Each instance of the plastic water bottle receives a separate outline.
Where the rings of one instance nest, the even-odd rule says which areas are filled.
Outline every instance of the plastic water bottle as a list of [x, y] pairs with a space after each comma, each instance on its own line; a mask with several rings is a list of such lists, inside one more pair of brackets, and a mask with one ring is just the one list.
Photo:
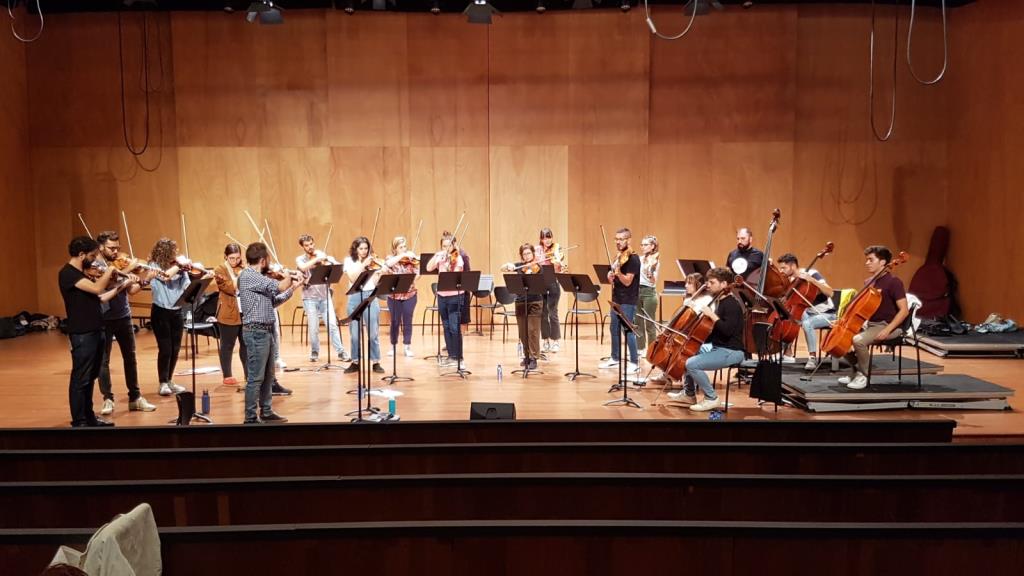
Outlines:
[[709, 411], [709, 421], [722, 421], [725, 419], [725, 415], [723, 411], [715, 410]]
[[524, 358], [524, 351], [522, 343], [521, 342], [517, 344], [517, 354], [520, 359]]
[[388, 413], [393, 415], [397, 413], [396, 400], [395, 396], [391, 396], [388, 401]]
[[497, 364], [497, 379], [500, 383], [503, 379], [503, 369], [501, 363]]
[[204, 414], [210, 414], [211, 404], [210, 397], [207, 389], [204, 389], [201, 400], [202, 412]]
[[192, 311], [187, 309], [186, 314], [186, 323], [188, 324], [192, 324]]

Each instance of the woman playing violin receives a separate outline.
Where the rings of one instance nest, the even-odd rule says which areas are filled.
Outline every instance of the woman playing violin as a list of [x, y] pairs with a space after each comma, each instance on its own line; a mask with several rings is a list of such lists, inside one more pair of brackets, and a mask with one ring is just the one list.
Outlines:
[[150, 257], [150, 264], [164, 271], [153, 278], [151, 316], [152, 327], [158, 346], [157, 371], [160, 385], [159, 392], [160, 396], [168, 396], [185, 391], [184, 387], [175, 384], [172, 380], [179, 354], [184, 328], [184, 320], [177, 302], [190, 283], [189, 272], [192, 262], [178, 254], [178, 244], [173, 240], [165, 237], [158, 240], [153, 246]]
[[239, 346], [239, 358], [242, 364], [244, 374], [247, 374], [247, 350], [244, 340], [241, 336], [242, 326], [238, 297], [237, 278], [244, 268], [241, 245], [229, 242], [224, 249], [224, 262], [215, 268], [214, 276], [218, 289], [218, 300], [216, 316], [220, 338], [219, 358], [224, 385], [237, 386], [239, 381], [232, 375], [232, 358], [236, 342]]
[[[348, 300], [347, 313], [351, 314], [359, 304], [367, 298], [371, 298], [380, 276], [384, 273], [384, 263], [373, 255], [369, 239], [362, 235], [353, 240], [349, 253], [344, 262], [344, 272], [353, 284], [366, 269], [373, 271], [362, 285], [360, 293], [351, 295]], [[377, 373], [385, 373], [380, 363], [379, 333], [379, 319], [380, 309], [375, 297], [366, 314], [369, 330], [369, 353], [373, 371]], [[344, 373], [354, 373], [358, 371], [361, 354], [359, 338], [361, 324], [358, 320], [350, 323], [350, 337], [353, 361]]]
[[[446, 364], [456, 364], [461, 365], [463, 359], [461, 327], [460, 327], [463, 299], [463, 292], [447, 290], [437, 292], [438, 305], [444, 329], [444, 337], [449, 356]], [[450, 272], [460, 272], [465, 270], [465, 264], [463, 258], [453, 240], [451, 233], [445, 231], [442, 236], [440, 245], [441, 249], [427, 262], [427, 271]]]
[[[556, 280], [548, 286], [548, 290], [543, 299], [543, 312], [541, 318], [541, 336], [544, 340], [542, 349], [546, 352], [558, 352], [560, 348], [560, 328], [558, 307], [562, 290]], [[534, 250], [540, 263], [553, 266], [556, 273], [563, 273], [568, 271], [567, 255], [560, 245], [554, 241], [552, 229], [545, 227], [540, 230], [539, 237], [539, 243]]]
[[[413, 319], [414, 313], [417, 303], [417, 290], [414, 284], [407, 292], [390, 294], [388, 298], [388, 309], [390, 313], [390, 340], [393, 348], [388, 354], [394, 356], [400, 327], [403, 335], [404, 353], [406, 357], [414, 357], [414, 353], [411, 347]], [[394, 274], [416, 274], [417, 279], [419, 274], [419, 258], [408, 249], [406, 237], [402, 236], [396, 236], [391, 243], [391, 254], [386, 260], [386, 264], [389, 271]]]
[[[641, 240], [641, 258], [639, 298], [638, 303], [641, 312], [649, 318], [655, 318], [658, 304], [658, 298], [656, 286], [660, 269], [660, 255], [658, 239], [653, 235], [647, 235]], [[639, 351], [646, 351], [648, 343], [654, 341], [657, 336], [657, 328], [655, 324], [639, 317], [637, 323], [637, 343]]]
[[[633, 322], [639, 297], [639, 288], [640, 260], [630, 247], [631, 231], [627, 228], [620, 228], [615, 235], [615, 242], [618, 255], [611, 264], [611, 268], [607, 276], [608, 281], [613, 284], [612, 293], [612, 301], [619, 304], [629, 321]], [[619, 354], [621, 331], [620, 321], [614, 312], [611, 316], [611, 359], [599, 364], [599, 368], [616, 368], [620, 361]], [[626, 335], [626, 340], [630, 359], [627, 368], [628, 375], [639, 372], [636, 335], [631, 332]]]
[[[737, 275], [728, 268], [718, 267], [708, 271], [706, 291], [713, 299], [710, 305], [701, 305], [698, 311], [713, 322], [713, 328], [700, 353], [691, 357], [686, 360], [686, 372], [684, 388], [681, 392], [667, 394], [671, 399], [691, 403], [690, 409], [694, 411], [709, 411], [723, 406], [714, 389], [706, 372], [737, 364], [744, 359], [743, 343], [744, 323], [742, 307], [737, 299], [730, 292], [730, 286]], [[701, 402], [696, 401], [696, 387], [700, 388], [705, 396]]]
[[[537, 370], [537, 360], [540, 354], [541, 320], [543, 305], [543, 297], [539, 295], [525, 295], [518, 294], [515, 306], [519, 337], [524, 351], [524, 357], [520, 365], [529, 370]], [[533, 246], [529, 243], [524, 243], [519, 248], [520, 262], [516, 263], [509, 262], [502, 266], [502, 271], [514, 271], [520, 274], [539, 274], [541, 270], [536, 257]]]

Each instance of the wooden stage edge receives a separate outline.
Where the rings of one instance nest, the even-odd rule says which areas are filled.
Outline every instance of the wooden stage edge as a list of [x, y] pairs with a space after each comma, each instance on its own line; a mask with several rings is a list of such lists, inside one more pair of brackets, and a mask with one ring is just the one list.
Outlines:
[[[543, 372], [524, 379], [511, 373], [517, 366], [514, 324], [504, 344], [499, 326], [491, 340], [489, 334], [465, 336], [466, 366], [474, 373], [465, 380], [443, 376], [435, 363], [422, 357], [436, 353], [436, 335], [416, 329], [413, 344], [415, 358], [404, 358], [399, 347], [397, 374], [416, 379], [391, 386], [404, 394], [396, 402], [402, 421], [467, 421], [471, 402], [514, 402], [519, 420], [621, 420], [625, 419], [708, 420], [708, 414], [693, 412], [682, 406], [651, 405], [660, 389], [630, 390], [630, 394], [643, 408], [609, 407], [602, 405], [617, 396], [606, 391], [616, 378], [616, 371], [597, 369], [601, 357], [609, 354], [609, 341], [601, 345], [586, 326], [579, 344], [579, 369], [597, 376], [570, 381], [563, 374], [575, 369], [575, 339], [562, 340], [561, 350], [539, 366]], [[69, 425], [67, 390], [70, 361], [66, 338], [58, 333], [44, 333], [0, 342], [0, 428], [49, 428]], [[901, 410], [829, 414], [811, 413], [789, 406], [760, 405], [748, 397], [746, 387], [730, 391], [731, 407], [727, 417], [731, 421], [778, 421], [843, 420], [850, 421], [954, 419], [954, 440], [962, 442], [1006, 442], [1024, 437], [1024, 415], [1017, 409], [1001, 411]], [[281, 383], [295, 392], [291, 397], [274, 397], [274, 409], [294, 422], [348, 422], [347, 413], [355, 408], [355, 396], [345, 393], [354, 387], [357, 377], [336, 369], [317, 373], [312, 370], [316, 365], [308, 361], [308, 346], [299, 340], [304, 327], [285, 327], [281, 353], [289, 368], [298, 367], [301, 371], [279, 373]], [[158, 396], [155, 370], [156, 346], [152, 333], [143, 329], [137, 336], [140, 383], [144, 396], [159, 407], [154, 413], [129, 412], [120, 354], [115, 344], [111, 366], [116, 407], [111, 419], [120, 427], [165, 425], [178, 412], [173, 398]], [[1022, 392], [1019, 375], [1024, 363], [1014, 359], [944, 359], [922, 352], [922, 360], [942, 365], [944, 373], [962, 373]], [[220, 371], [195, 377], [197, 393], [208, 390], [212, 398], [211, 416], [217, 424], [239, 424], [243, 417], [243, 396], [235, 387], [223, 386]], [[201, 337], [196, 365], [200, 368], [219, 367], [215, 342]], [[390, 375], [392, 358], [386, 354], [390, 345], [386, 328], [381, 328], [382, 364]], [[321, 332], [321, 362], [326, 360], [326, 334]], [[191, 366], [183, 349], [177, 370]], [[98, 414], [102, 399], [97, 385], [93, 403]], [[174, 381], [189, 388], [190, 376], [177, 376]], [[234, 365], [235, 376], [241, 379], [241, 368], [236, 354]], [[343, 331], [345, 348], [350, 351], [349, 332]], [[502, 364], [505, 377], [499, 382], [496, 367]], [[374, 398], [375, 405], [386, 406], [386, 399]], [[374, 374], [377, 384], [382, 374]]]

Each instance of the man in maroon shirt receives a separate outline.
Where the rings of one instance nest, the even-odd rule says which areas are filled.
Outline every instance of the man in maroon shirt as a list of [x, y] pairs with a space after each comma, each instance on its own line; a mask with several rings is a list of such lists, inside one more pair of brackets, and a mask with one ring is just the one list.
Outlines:
[[[874, 314], [865, 325], [862, 331], [853, 338], [853, 351], [845, 356], [854, 368], [853, 377], [840, 377], [838, 382], [852, 389], [864, 389], [867, 385], [867, 372], [870, 362], [870, 346], [876, 341], [881, 341], [900, 335], [903, 322], [909, 313], [905, 289], [902, 281], [886, 270], [875, 282], [874, 287], [881, 291], [882, 297], [881, 303]], [[889, 264], [892, 260], [892, 253], [889, 248], [879, 245], [873, 245], [864, 249], [866, 270], [872, 277]]]

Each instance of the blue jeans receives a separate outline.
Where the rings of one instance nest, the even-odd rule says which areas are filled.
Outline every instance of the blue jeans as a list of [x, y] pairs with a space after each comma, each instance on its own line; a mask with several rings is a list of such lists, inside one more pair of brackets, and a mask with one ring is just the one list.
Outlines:
[[96, 422], [96, 416], [94, 412], [92, 403], [94, 384], [99, 375], [104, 351], [105, 337], [103, 330], [81, 334], [73, 334], [69, 335], [71, 349], [72, 367], [69, 382], [69, 401], [71, 416], [73, 426], [84, 426]]
[[713, 347], [710, 351], [704, 352], [689, 358], [686, 362], [686, 375], [690, 377], [695, 384], [699, 386], [707, 400], [715, 400], [717, 396], [706, 371], [724, 368], [742, 362], [745, 357], [744, 351], [718, 347]]
[[274, 357], [278, 345], [274, 333], [262, 330], [251, 330], [243, 328], [242, 337], [247, 349], [247, 381], [245, 391], [245, 421], [255, 421], [257, 417], [257, 404], [261, 414], [268, 414], [272, 412], [272, 385], [275, 379], [275, 364]]
[[805, 336], [809, 352], [812, 356], [817, 354], [817, 329], [829, 327], [831, 322], [835, 322], [836, 318], [835, 313], [816, 313], [811, 309], [807, 309], [804, 313], [801, 322]]
[[444, 333], [444, 338], [449, 357], [456, 360], [462, 359], [462, 337], [460, 323], [463, 300], [463, 294], [453, 296], [438, 296], [438, 306], [441, 316]]
[[[375, 297], [368, 310], [364, 312], [363, 318], [368, 317], [370, 362], [379, 362], [380, 358], [379, 333], [379, 318], [380, 312], [379, 303]], [[359, 332], [362, 324], [360, 321], [354, 321], [349, 324], [350, 332], [350, 340], [352, 352], [352, 359], [357, 362], [361, 359], [361, 353]], [[372, 291], [362, 291], [360, 295], [353, 294], [349, 296], [347, 306], [347, 314], [350, 315], [363, 300], [371, 297]]]
[[[618, 316], [614, 311], [611, 314], [611, 358], [616, 361], [620, 361], [620, 333], [622, 329]], [[638, 357], [636, 335], [633, 333], [628, 333], [626, 339], [630, 361], [636, 364], [638, 361]], [[632, 323], [635, 317], [636, 305], [620, 304], [620, 307], [628, 320]]]
[[302, 302], [307, 319], [308, 336], [312, 354], [319, 354], [320, 347], [319, 334], [319, 327], [321, 320], [327, 325], [330, 342], [338, 357], [342, 357], [345, 353], [335, 312], [328, 300], [304, 300]]

